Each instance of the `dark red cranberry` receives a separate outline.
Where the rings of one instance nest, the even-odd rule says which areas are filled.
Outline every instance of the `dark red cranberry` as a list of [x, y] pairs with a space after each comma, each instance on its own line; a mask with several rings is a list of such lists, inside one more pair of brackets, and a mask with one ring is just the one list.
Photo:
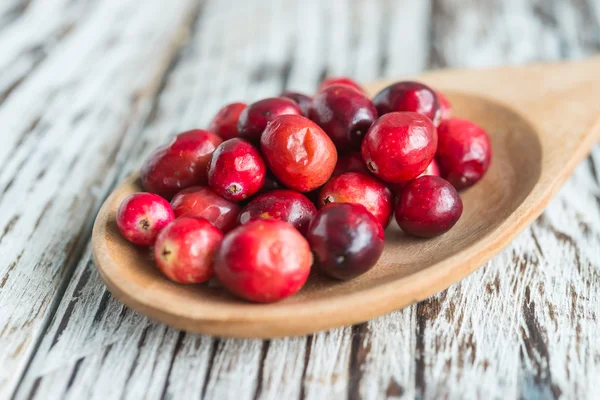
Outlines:
[[292, 224], [300, 233], [305, 234], [308, 224], [317, 212], [316, 208], [312, 202], [305, 196], [297, 192], [289, 190], [275, 190], [258, 196], [251, 200], [249, 204], [245, 206], [239, 215], [238, 219], [240, 224], [245, 224], [251, 221], [261, 219], [266, 219], [281, 220]]
[[246, 103], [231, 103], [220, 109], [209, 125], [208, 130], [217, 134], [224, 140], [234, 138], [239, 136], [238, 129], [238, 121], [241, 113], [246, 107]]
[[289, 98], [295, 102], [300, 108], [303, 116], [308, 117], [309, 109], [312, 99], [310, 96], [298, 92], [290, 91], [285, 91], [279, 96], [282, 97]]
[[330, 204], [319, 210], [316, 216], [309, 225], [307, 237], [315, 258], [315, 265], [328, 276], [338, 279], [350, 279], [358, 276], [370, 270], [377, 262], [383, 252], [384, 244], [384, 233], [381, 225], [366, 208], [359, 204], [343, 203]]
[[[429, 176], [427, 175], [436, 176], [440, 176], [440, 171], [437, 163], [435, 159], [433, 159], [425, 171], [418, 176]], [[403, 182], [391, 183], [389, 186], [393, 193], [399, 195], [401, 191], [410, 181], [401, 181]]]
[[213, 191], [226, 199], [234, 201], [241, 201], [251, 196], [260, 190], [265, 181], [266, 167], [264, 162], [258, 150], [248, 142], [239, 138], [235, 138], [226, 141], [217, 147], [209, 164], [208, 171], [208, 184]]
[[225, 199], [221, 197], [208, 188], [195, 186], [188, 188], [175, 195], [171, 202], [176, 217], [190, 217], [203, 218], [207, 220], [225, 233], [237, 226], [237, 219], [240, 209], [236, 203]]
[[376, 95], [373, 102], [380, 116], [392, 112], [416, 112], [427, 117], [437, 125], [440, 117], [439, 112], [440, 108], [438, 99], [435, 92], [430, 88], [422, 83], [409, 81], [404, 81], [393, 84], [385, 88]]
[[333, 77], [326, 79], [322, 82], [317, 91], [318, 92], [330, 86], [335, 85], [345, 85], [353, 88], [358, 91], [362, 93], [366, 93], [364, 89], [355, 81], [349, 78], [345, 77]]
[[270, 170], [267, 170], [267, 173], [265, 178], [265, 182], [259, 193], [266, 193], [275, 190], [284, 189], [287, 187], [277, 180], [277, 179], [272, 173]]
[[436, 129], [431, 120], [418, 113], [408, 112], [392, 112], [384, 115], [377, 120], [369, 130], [362, 144], [362, 156], [370, 172], [384, 181], [393, 183], [410, 180], [421, 174], [432, 161], [436, 151], [438, 141]]
[[310, 119], [317, 123], [330, 137], [338, 149], [345, 151], [359, 151], [364, 136], [377, 117], [377, 111], [369, 98], [352, 87], [345, 85], [330, 85], [318, 92], [314, 97], [310, 109]]
[[362, 158], [361, 152], [356, 152], [339, 156], [338, 160], [332, 176], [336, 176], [345, 172], [361, 172], [366, 174], [370, 174]]
[[255, 143], [259, 142], [262, 134], [269, 123], [275, 118], [282, 115], [301, 115], [302, 111], [294, 101], [288, 98], [279, 97], [277, 98], [269, 98], [261, 100], [249, 105], [240, 115], [238, 123], [238, 129], [240, 137]]
[[333, 178], [326, 183], [321, 190], [319, 197], [319, 207], [332, 203], [350, 203], [361, 204], [370, 212], [374, 215], [383, 228], [387, 227], [391, 219], [393, 208], [393, 198], [391, 190], [383, 183], [370, 175], [356, 172], [348, 172], [339, 175]]
[[411, 181], [402, 191], [395, 209], [395, 217], [399, 227], [408, 234], [420, 237], [432, 237], [443, 234], [452, 228], [460, 218], [463, 210], [463, 204], [456, 190], [450, 183], [439, 177], [433, 176], [424, 176]]
[[206, 282], [214, 275], [213, 264], [214, 255], [223, 239], [223, 233], [205, 219], [184, 217], [177, 219], [169, 224], [158, 236], [154, 250], [155, 259], [161, 272], [171, 280], [179, 283], [192, 284]]
[[193, 130], [177, 135], [169, 145], [160, 148], [148, 157], [141, 169], [141, 178], [144, 189], [149, 192], [157, 194], [168, 199], [181, 190], [191, 186], [206, 184], [206, 168], [214, 150], [223, 141], [218, 136], [211, 132], [203, 130]]
[[299, 291], [307, 280], [312, 262], [311, 254], [309, 245], [305, 238], [291, 225], [285, 222], [277, 220], [256, 220], [238, 227], [227, 234], [217, 254], [215, 261], [215, 272], [218, 279], [227, 289], [238, 296], [250, 301], [264, 303], [277, 301], [292, 295]]
[[337, 152], [334, 144], [322, 129], [312, 121], [299, 115], [284, 115], [276, 118], [271, 122], [263, 134], [261, 140], [261, 149], [270, 168], [279, 181], [289, 188], [301, 192], [308, 192], [324, 184], [331, 177], [337, 161]]
[[121, 204], [117, 213], [116, 222], [119, 230], [125, 239], [137, 245], [144, 246], [153, 246], [159, 232], [169, 223], [175, 218], [172, 208], [166, 200], [157, 195], [149, 193], [136, 193], [127, 197]]
[[452, 109], [451, 104], [443, 93], [439, 91], [436, 91], [436, 95], [437, 95], [440, 106], [440, 119], [441, 121], [450, 119], [452, 116]]
[[471, 121], [457, 118], [452, 118], [441, 123], [438, 129], [438, 145], [437, 156], [441, 175], [459, 190], [467, 188], [473, 185], [481, 179], [489, 167], [492, 155], [491, 143], [485, 130]]

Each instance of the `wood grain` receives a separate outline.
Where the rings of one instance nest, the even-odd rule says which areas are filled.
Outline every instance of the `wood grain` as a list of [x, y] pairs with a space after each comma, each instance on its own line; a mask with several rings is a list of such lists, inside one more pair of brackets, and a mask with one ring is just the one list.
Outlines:
[[[1, 354], [12, 354], [22, 343], [23, 332], [44, 332], [30, 366], [24, 374], [16, 398], [200, 398], [219, 393], [223, 398], [595, 398], [593, 385], [599, 374], [598, 289], [596, 284], [600, 265], [600, 149], [579, 167], [537, 224], [524, 232], [511, 247], [465, 281], [435, 298], [365, 324], [316, 335], [271, 341], [230, 342], [186, 335], [149, 321], [128, 310], [106, 293], [90, 261], [90, 250], [77, 246], [83, 254], [69, 281], [24, 273], [39, 261], [42, 249], [57, 249], [34, 272], [63, 270], [62, 236], [77, 237], [81, 231], [85, 245], [93, 211], [82, 211], [91, 198], [96, 207], [115, 179], [139, 167], [140, 160], [155, 146], [179, 129], [204, 124], [223, 102], [276, 94], [284, 86], [311, 92], [324, 74], [351, 74], [365, 82], [379, 76], [412, 73], [429, 66], [483, 66], [574, 57], [598, 51], [599, 5], [594, 1], [319, 1], [281, 2], [256, 0], [234, 4], [226, 1], [206, 1], [189, 42], [166, 78], [164, 87], [142, 130], [139, 123], [128, 133], [116, 167], [100, 169], [96, 148], [106, 148], [110, 153], [130, 106], [119, 102], [133, 83], [118, 87], [110, 99], [117, 102], [107, 115], [93, 120], [105, 136], [90, 140], [90, 133], [73, 145], [71, 151], [92, 142], [77, 170], [50, 168], [52, 184], [39, 187], [35, 194], [51, 189], [44, 199], [24, 205], [28, 186], [43, 171], [29, 166], [53, 165], [39, 156], [16, 178], [25, 154], [12, 151], [18, 141], [42, 153], [53, 140], [36, 143], [45, 132], [36, 133], [50, 123], [56, 131], [69, 125], [48, 109], [38, 121], [39, 112], [47, 103], [47, 94], [38, 95], [38, 84], [55, 96], [65, 96], [77, 87], [64, 82], [56, 87], [38, 70], [54, 58], [52, 71], [72, 56], [58, 43], [33, 70], [33, 73], [0, 74], [0, 82], [11, 84], [26, 76], [0, 105], [1, 121], [11, 115], [13, 129], [2, 131], [0, 191], [8, 186], [12, 199], [9, 206], [0, 198], [0, 232], [8, 231], [0, 246], [0, 328], [9, 316], [23, 323], [39, 309], [35, 304], [56, 291], [48, 282], [64, 282], [64, 297], [34, 321], [52, 317], [45, 332], [38, 323], [24, 327], [7, 342], [0, 339], [0, 398], [17, 385], [24, 360], [35, 350], [36, 333], [8, 365]], [[41, 221], [32, 246], [10, 267], [29, 241], [23, 223], [33, 226], [56, 187], [71, 182], [73, 190], [48, 205], [48, 211], [71, 209], [68, 196], [86, 192], [71, 217], [65, 211], [49, 211]], [[166, 17], [178, 11], [160, 8], [165, 19], [152, 28], [165, 32], [163, 49], [178, 26]], [[23, 13], [13, 13], [9, 26], [0, 25], [0, 43], [9, 43], [3, 34], [35, 5], [42, 7], [46, 1], [31, 1]], [[85, 4], [88, 24], [107, 2]], [[102, 181], [94, 197], [83, 189], [88, 179]], [[151, 68], [155, 59], [134, 51], [145, 65], [135, 73]], [[95, 110], [94, 98], [88, 98], [82, 108]], [[106, 38], [110, 23], [95, 32]], [[407, 36], [405, 24], [421, 28]], [[126, 42], [138, 43], [142, 38], [132, 34]], [[83, 40], [68, 46], [80, 50]], [[62, 107], [77, 96], [61, 100]], [[236, 388], [255, 388], [246, 394]], [[383, 41], [374, 45], [369, 41], [376, 37]], [[142, 12], [134, 7], [123, 14]], [[22, 196], [12, 197], [17, 186]], [[410, 49], [410, 57], [397, 49]]]

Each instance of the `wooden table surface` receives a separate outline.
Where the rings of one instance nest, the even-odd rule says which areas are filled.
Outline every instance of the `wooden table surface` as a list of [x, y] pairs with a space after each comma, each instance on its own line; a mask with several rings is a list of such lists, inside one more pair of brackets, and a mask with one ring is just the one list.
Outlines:
[[364, 83], [382, 76], [400, 76], [438, 67], [476, 67], [582, 57], [600, 51], [600, 1], [490, 0], [486, 1], [356, 0], [237, 1], [211, 0], [1, 0], [0, 5], [0, 398], [35, 399], [276, 399], [485, 398], [492, 399], [599, 398], [600, 363], [600, 148], [583, 162], [542, 216], [503, 252], [469, 278], [429, 300], [359, 325], [308, 336], [273, 340], [228, 340], [184, 333], [152, 321], [124, 307], [106, 291], [91, 260], [90, 241], [92, 222], [103, 199], [126, 174], [138, 168], [145, 155], [179, 130], [205, 126], [220, 105], [232, 100], [252, 100], [278, 94], [283, 88], [312, 92], [325, 75], [349, 75]]

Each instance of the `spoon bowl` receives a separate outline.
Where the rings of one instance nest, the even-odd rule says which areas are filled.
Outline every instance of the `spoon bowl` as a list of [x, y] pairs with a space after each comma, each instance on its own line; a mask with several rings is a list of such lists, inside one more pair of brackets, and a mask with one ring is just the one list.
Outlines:
[[[444, 235], [431, 239], [418, 239], [404, 235], [394, 222], [387, 228], [385, 250], [377, 265], [367, 273], [351, 281], [335, 281], [313, 271], [305, 287], [295, 296], [274, 304], [252, 304], [236, 298], [216, 283], [186, 286], [171, 282], [161, 275], [154, 263], [149, 250], [134, 246], [120, 236], [115, 221], [116, 212], [124, 197], [141, 190], [138, 174], [131, 176], [115, 189], [100, 210], [93, 231], [93, 253], [99, 273], [110, 291], [125, 304], [142, 313], [183, 330], [229, 337], [260, 337], [267, 338], [308, 333], [361, 322], [427, 298], [465, 277], [491, 258], [541, 213], [552, 196], [584, 157], [600, 134], [600, 81], [597, 77], [600, 66], [600, 59], [596, 58], [574, 64], [543, 64], [524, 67], [469, 71], [465, 70], [431, 72], [415, 78], [445, 92], [452, 103], [455, 115], [472, 120], [482, 126], [490, 135], [493, 151], [492, 163], [485, 177], [473, 187], [461, 193], [465, 212], [454, 228]], [[365, 86], [372, 95], [393, 81], [384, 81]]]

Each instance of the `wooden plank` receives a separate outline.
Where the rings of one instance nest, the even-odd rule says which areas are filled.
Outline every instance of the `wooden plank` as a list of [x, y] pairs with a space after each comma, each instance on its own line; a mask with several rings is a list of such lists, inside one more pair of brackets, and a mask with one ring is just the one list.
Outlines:
[[[568, 398], [585, 398], [595, 393], [591, 386], [600, 366], [597, 357], [600, 347], [595, 339], [599, 328], [595, 315], [600, 311], [598, 286], [593, 284], [599, 273], [600, 223], [597, 200], [598, 186], [587, 165], [582, 165], [539, 220], [485, 267], [443, 293], [417, 305], [417, 393], [424, 398], [456, 397], [465, 398], [554, 398], [562, 395]], [[587, 46], [577, 33], [587, 20], [596, 24], [581, 31], [595, 31], [598, 23], [590, 19], [582, 1], [576, 6], [565, 3], [510, 1], [469, 7], [464, 11], [464, 2], [436, 2], [434, 9], [434, 61], [439, 64], [476, 66], [508, 62], [525, 62], [533, 60], [580, 56], [599, 49]], [[488, 15], [496, 18], [490, 23]]]
[[[87, 242], [92, 221], [100, 202], [114, 182], [116, 172], [136, 139], [140, 121], [147, 113], [160, 79], [178, 48], [181, 32], [195, 7], [195, 1], [177, 0], [165, 10], [161, 1], [147, 1], [144, 7], [137, 7], [135, 1], [115, 1], [96, 2], [88, 14], [89, 5], [65, 5], [63, 1], [33, 3], [20, 18], [0, 33], [0, 66], [17, 65], [33, 45], [47, 48], [48, 52], [35, 67], [22, 69], [26, 76], [0, 107], [0, 123], [3, 127], [0, 165], [0, 305], [0, 397], [7, 397], [14, 388], [63, 292], [69, 277]], [[52, 32], [62, 31], [67, 25], [70, 32], [55, 43]], [[147, 21], [159, 15], [161, 19], [149, 29]]]

